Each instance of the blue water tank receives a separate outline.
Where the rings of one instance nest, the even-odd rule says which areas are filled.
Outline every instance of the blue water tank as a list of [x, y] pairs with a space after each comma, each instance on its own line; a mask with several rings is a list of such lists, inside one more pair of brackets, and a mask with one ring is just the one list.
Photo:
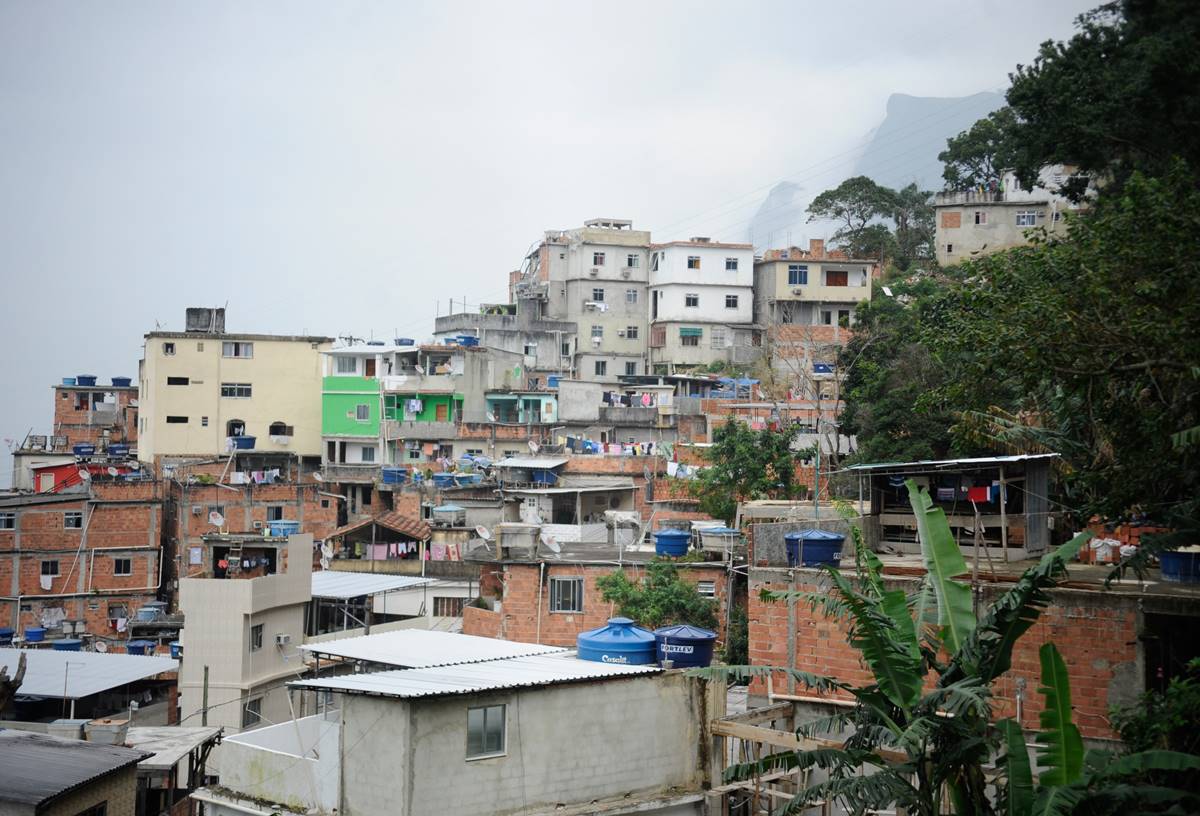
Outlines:
[[130, 449], [128, 444], [120, 443], [115, 444], [110, 444], [106, 451], [109, 457], [120, 458], [127, 457]]
[[453, 473], [440, 472], [440, 473], [433, 473], [433, 481], [435, 485], [440, 488], [453, 487], [455, 482]]
[[242, 450], [254, 450], [256, 443], [256, 436], [244, 435], [232, 437], [235, 449]]
[[143, 640], [129, 640], [126, 645], [126, 650], [129, 655], [144, 655], [153, 654], [156, 646], [155, 641]]
[[170, 654], [171, 658], [175, 659], [179, 659], [182, 654], [181, 641], [171, 641], [169, 644]]
[[130, 387], [133, 379], [129, 377], [112, 377], [111, 380], [112, 386], [117, 387]]
[[96, 450], [95, 445], [90, 443], [78, 443], [73, 446], [73, 452], [75, 456], [91, 456], [95, 454]]
[[841, 534], [823, 530], [807, 529], [784, 534], [789, 566], [795, 566], [799, 563], [805, 566], [838, 565], [845, 537]]
[[1185, 551], [1161, 552], [1159, 558], [1161, 569], [1161, 576], [1164, 581], [1184, 583], [1200, 583], [1200, 552]]
[[77, 382], [75, 377], [62, 377], [62, 384], [66, 386], [74, 386]]
[[96, 385], [97, 377], [94, 375], [77, 375], [76, 379], [77, 385], [88, 387]]
[[15, 632], [13, 628], [7, 627], [0, 627], [0, 646], [11, 646]]
[[404, 484], [407, 480], [407, 469], [402, 467], [382, 467], [382, 483], [391, 485]]
[[300, 522], [295, 520], [278, 519], [269, 521], [268, 523], [270, 535], [274, 537], [284, 537], [298, 533], [300, 528]]
[[680, 668], [703, 667], [710, 665], [717, 634], [707, 629], [681, 624], [656, 629], [654, 633], [656, 640], [656, 654], [658, 661], [671, 660], [675, 666]]
[[557, 375], [552, 375], [547, 378], [547, 382], [548, 388], [557, 389], [562, 378]]
[[479, 344], [479, 340], [477, 337], [470, 335], [459, 335], [457, 338], [460, 345], [466, 347], [477, 347]]
[[631, 619], [622, 617], [610, 618], [605, 626], [583, 632], [577, 636], [577, 654], [580, 659], [596, 662], [637, 665], [648, 665], [656, 662], [656, 641], [653, 633], [635, 625]]
[[54, 651], [81, 651], [82, 641], [78, 639], [70, 638], [63, 638], [53, 642], [52, 647]]
[[41, 627], [26, 627], [24, 630], [24, 638], [26, 642], [42, 642], [45, 638], [45, 629]]
[[663, 556], [680, 557], [686, 555], [691, 541], [691, 535], [689, 531], [674, 529], [667, 529], [654, 533], [656, 555]]

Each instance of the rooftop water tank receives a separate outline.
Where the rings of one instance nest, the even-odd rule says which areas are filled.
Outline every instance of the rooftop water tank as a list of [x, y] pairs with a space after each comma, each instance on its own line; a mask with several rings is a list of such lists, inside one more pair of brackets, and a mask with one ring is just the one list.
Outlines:
[[96, 375], [76, 375], [76, 381], [78, 385], [88, 387], [96, 385], [97, 377]]
[[403, 484], [407, 481], [408, 469], [401, 467], [382, 467], [382, 483], [394, 485]]
[[681, 624], [656, 629], [654, 633], [656, 641], [656, 655], [659, 662], [670, 660], [677, 668], [704, 667], [710, 665], [717, 634], [707, 629]]
[[129, 655], [146, 655], [153, 654], [156, 646], [155, 641], [143, 640], [131, 640], [126, 643], [126, 650]]
[[679, 557], [686, 556], [692, 536], [689, 531], [673, 529], [666, 529], [654, 533], [656, 555], [662, 556]]
[[82, 640], [73, 638], [64, 638], [53, 641], [52, 646], [53, 650], [58, 651], [81, 651]]
[[1190, 546], [1177, 551], [1163, 552], [1158, 555], [1161, 567], [1161, 576], [1164, 581], [1184, 583], [1200, 583], [1200, 547]]
[[407, 347], [415, 345], [415, 340], [412, 338], [394, 338], [394, 343], [396, 346]]
[[4, 647], [11, 646], [13, 638], [15, 633], [13, 628], [7, 627], [0, 627], [0, 647]]
[[130, 387], [133, 379], [129, 377], [112, 377], [111, 380], [112, 386], [117, 387]]
[[240, 450], [254, 450], [256, 442], [256, 436], [247, 435], [231, 436], [234, 448]]
[[114, 443], [108, 445], [107, 452], [108, 456], [116, 458], [123, 458], [128, 456], [130, 448], [128, 444], [120, 443]]
[[298, 533], [300, 528], [300, 522], [295, 520], [279, 519], [268, 521], [268, 529], [272, 537], [284, 537]]
[[741, 545], [741, 534], [739, 530], [723, 527], [710, 527], [699, 530], [703, 550], [724, 553], [733, 551]]
[[577, 654], [580, 659], [596, 662], [638, 665], [652, 664], [656, 662], [656, 639], [652, 632], [636, 626], [631, 619], [623, 617], [613, 617], [605, 626], [580, 633], [577, 637]]
[[24, 638], [26, 642], [42, 642], [45, 638], [45, 629], [42, 627], [26, 627], [24, 630]]
[[454, 526], [461, 526], [466, 524], [466, 511], [463, 507], [452, 504], [444, 504], [433, 508], [431, 515], [434, 523], [439, 525]]
[[73, 446], [73, 452], [75, 456], [91, 456], [95, 454], [96, 450], [95, 445], [90, 443], [78, 443]]
[[784, 536], [789, 567], [799, 564], [805, 566], [838, 565], [844, 540], [844, 535], [824, 530], [806, 529], [787, 533]]
[[62, 377], [62, 384], [66, 386], [72, 386], [76, 385], [77, 381], [75, 377]]

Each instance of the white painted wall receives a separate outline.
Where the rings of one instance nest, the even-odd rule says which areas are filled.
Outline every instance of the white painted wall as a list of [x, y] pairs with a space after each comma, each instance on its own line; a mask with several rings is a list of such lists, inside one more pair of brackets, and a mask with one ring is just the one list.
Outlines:
[[[740, 248], [735, 245], [709, 246], [702, 244], [685, 244], [681, 245], [663, 245], [656, 247], [652, 255], [649, 285], [658, 286], [673, 283], [701, 283], [739, 287], [753, 287], [754, 253], [751, 247]], [[700, 269], [687, 268], [687, 259], [692, 256], [700, 258]], [[726, 270], [726, 259], [736, 259], [737, 271]], [[653, 254], [657, 254], [657, 269]]]
[[315, 715], [226, 738], [213, 753], [212, 760], [222, 786], [242, 794], [283, 804], [296, 811], [306, 812], [315, 806], [325, 813], [331, 813], [338, 807], [340, 795], [340, 722]]
[[[654, 316], [653, 299], [657, 292], [658, 300], [657, 317], [652, 317], [652, 323], [671, 322], [694, 322], [736, 324], [747, 324], [752, 322], [753, 312], [753, 290], [751, 286], [740, 287], [723, 285], [706, 285], [694, 283], [673, 283], [652, 288], [650, 314]], [[693, 308], [686, 305], [688, 294], [697, 294], [699, 304]], [[727, 308], [726, 295], [738, 296], [737, 308]]]

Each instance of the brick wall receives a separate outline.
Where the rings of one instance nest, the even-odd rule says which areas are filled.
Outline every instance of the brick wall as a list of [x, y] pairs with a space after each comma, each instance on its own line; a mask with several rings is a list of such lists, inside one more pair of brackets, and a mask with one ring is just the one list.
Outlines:
[[[477, 610], [463, 616], [463, 633], [525, 642], [574, 647], [579, 633], [602, 626], [615, 614], [612, 604], [603, 600], [595, 580], [614, 572], [616, 566], [569, 564], [545, 564], [545, 583], [539, 596], [540, 564], [507, 564], [491, 570], [502, 586], [500, 613]], [[579, 613], [549, 612], [549, 581], [559, 577], [582, 577], [584, 581], [583, 611]], [[726, 573], [723, 565], [686, 564], [679, 567], [679, 575], [688, 582], [713, 581], [719, 608], [718, 617], [723, 626], [725, 605], [728, 600]], [[644, 575], [642, 566], [628, 566], [623, 569], [631, 581]], [[488, 580], [483, 581], [484, 590], [489, 586]], [[723, 640], [723, 628], [717, 634]]]
[[[993, 684], [995, 717], [1015, 716], [1018, 680], [1024, 680], [1023, 727], [1036, 729], [1043, 698], [1036, 692], [1040, 685], [1039, 649], [1043, 643], [1054, 642], [1068, 665], [1076, 723], [1086, 738], [1113, 738], [1107, 718], [1110, 705], [1129, 703], [1143, 685], [1138, 651], [1139, 619], [1136, 598], [1100, 592], [1060, 589], [1053, 591], [1054, 601], [1014, 649], [1012, 669]], [[871, 676], [847, 640], [846, 624], [812, 609], [804, 602], [794, 605], [795, 667], [858, 685], [870, 684]], [[783, 602], [764, 602], [759, 596], [763, 589], [774, 591], [789, 589], [785, 570], [753, 570], [748, 595], [750, 661], [753, 665], [789, 665], [788, 605]], [[815, 571], [797, 570], [794, 590], [828, 593], [829, 581]], [[993, 602], [1007, 588], [985, 585], [983, 604]], [[913, 579], [888, 579], [889, 587], [915, 588]], [[780, 694], [788, 691], [786, 678], [776, 675], [773, 689]], [[751, 685], [751, 694], [766, 694], [766, 682], [758, 678]], [[812, 694], [800, 686], [794, 693]]]
[[137, 772], [136, 764], [107, 775], [98, 780], [89, 783], [54, 802], [44, 810], [38, 816], [73, 816], [102, 803], [106, 803], [105, 816], [134, 816], [136, 810]]

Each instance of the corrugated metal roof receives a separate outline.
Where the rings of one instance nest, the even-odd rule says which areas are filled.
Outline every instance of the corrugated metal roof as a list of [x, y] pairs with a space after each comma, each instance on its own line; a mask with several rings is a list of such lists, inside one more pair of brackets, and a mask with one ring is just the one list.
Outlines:
[[410, 629], [301, 645], [302, 649], [314, 653], [407, 668], [424, 668], [493, 661], [525, 656], [565, 652], [565, 648], [525, 643], [432, 630]]
[[0, 649], [0, 666], [7, 666], [11, 677], [15, 673], [20, 654], [26, 655], [27, 666], [25, 678], [17, 694], [55, 698], [79, 699], [178, 668], [178, 661], [168, 657], [62, 651], [43, 649]]
[[386, 592], [412, 588], [429, 584], [432, 579], [415, 576], [366, 573], [331, 570], [320, 570], [312, 574], [312, 597], [317, 598], [327, 598], [346, 599]]
[[530, 656], [485, 662], [424, 669], [406, 669], [293, 682], [289, 686], [315, 688], [348, 693], [407, 698], [432, 697], [610, 679], [658, 673], [662, 670], [656, 665], [608, 664], [577, 659], [573, 651], [558, 654]]
[[566, 458], [552, 457], [509, 457], [492, 463], [494, 467], [506, 468], [508, 467], [534, 469], [553, 469], [566, 464], [570, 460]]
[[45, 734], [10, 730], [0, 730], [0, 800], [37, 806], [103, 776], [131, 765], [152, 755], [144, 751], [77, 740], [65, 739]]
[[940, 469], [958, 467], [984, 466], [1059, 458], [1062, 454], [1054, 453], [1029, 454], [943, 460], [922, 460], [911, 462], [875, 463], [848, 466], [847, 470], [859, 471], [897, 470], [902, 469]]

